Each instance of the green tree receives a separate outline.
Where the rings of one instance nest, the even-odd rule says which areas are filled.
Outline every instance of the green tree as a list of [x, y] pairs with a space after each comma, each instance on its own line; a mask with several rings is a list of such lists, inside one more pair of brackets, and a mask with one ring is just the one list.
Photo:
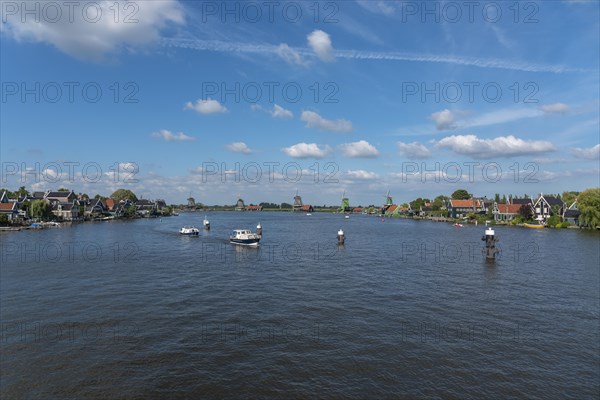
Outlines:
[[585, 225], [593, 229], [600, 226], [600, 188], [592, 188], [584, 191], [578, 196], [577, 203], [577, 207], [580, 212], [580, 221]]
[[496, 203], [500, 203], [500, 194], [496, 193], [494, 199], [494, 200]]
[[522, 220], [527, 221], [531, 219], [533, 215], [532, 211], [530, 206], [528, 205], [523, 204], [519, 209], [519, 215], [524, 219]]
[[421, 206], [424, 206], [425, 202], [421, 197], [418, 198], [411, 202], [410, 203], [411, 208], [416, 211], [420, 209]]
[[26, 190], [25, 186], [22, 186], [14, 193], [21, 197], [29, 196], [30, 195], [29, 191]]
[[136, 195], [130, 190], [126, 189], [118, 189], [110, 195], [110, 199], [111, 198], [118, 202], [122, 200], [126, 200], [128, 199], [134, 203], [138, 201], [138, 199]]
[[8, 197], [9, 198], [14, 198], [16, 197], [16, 193], [10, 191], [6, 189], [0, 189], [0, 195], [2, 192], [6, 192], [6, 194]]
[[459, 189], [454, 192], [453, 192], [451, 196], [453, 200], [469, 199], [471, 198], [471, 194], [469, 194], [466, 190], [462, 189]]
[[0, 214], [0, 224], [7, 224], [8, 222], [8, 216], [5, 214]]
[[30, 213], [32, 217], [37, 218], [44, 220], [49, 218], [51, 214], [51, 206], [44, 200], [36, 200], [31, 203], [31, 209]]
[[58, 191], [61, 192], [70, 192], [70, 190], [65, 188], [59, 188]]
[[567, 208], [568, 207], [577, 199], [577, 197], [580, 193], [581, 192], [569, 191], [564, 191], [562, 195], [562, 199], [565, 203]]

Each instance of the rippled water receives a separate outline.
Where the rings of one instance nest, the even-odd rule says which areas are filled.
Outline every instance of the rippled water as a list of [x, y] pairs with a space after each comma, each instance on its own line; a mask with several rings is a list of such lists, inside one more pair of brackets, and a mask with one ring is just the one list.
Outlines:
[[[597, 398], [600, 393], [599, 303], [600, 293], [600, 234], [575, 230], [532, 230], [508, 227], [495, 228], [502, 251], [496, 262], [486, 262], [481, 252], [483, 227], [454, 228], [450, 224], [355, 215], [346, 220], [337, 214], [209, 213], [212, 229], [196, 238], [178, 236], [178, 228], [189, 223], [201, 227], [204, 214], [183, 214], [173, 218], [80, 224], [64, 228], [1, 234], [2, 262], [0, 273], [1, 364], [0, 397], [4, 399], [57, 398], [215, 398], [266, 397], [289, 398], [328, 397], [371, 398]], [[259, 221], [264, 230], [260, 249], [232, 246], [225, 240], [233, 228], [254, 228]], [[346, 245], [338, 248], [335, 234], [342, 227], [347, 235]]]

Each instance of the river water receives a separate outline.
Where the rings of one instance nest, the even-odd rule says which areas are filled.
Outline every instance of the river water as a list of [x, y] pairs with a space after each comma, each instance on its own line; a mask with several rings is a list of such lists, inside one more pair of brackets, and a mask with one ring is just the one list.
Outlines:
[[[501, 252], [493, 263], [482, 256], [484, 226], [456, 228], [446, 223], [354, 215], [347, 219], [335, 214], [252, 213], [214, 212], [207, 214], [213, 228], [197, 237], [180, 237], [177, 229], [188, 224], [201, 228], [204, 214], [186, 213], [171, 218], [74, 224], [70, 227], [0, 234], [2, 257], [0, 272], [1, 368], [0, 397], [4, 399], [71, 398], [101, 399], [226, 398], [528, 398], [593, 399], [600, 394], [599, 302], [600, 294], [600, 234], [577, 230], [539, 230], [509, 227], [496, 227]], [[232, 228], [255, 228], [260, 222], [264, 231], [259, 250], [231, 245], [226, 240]], [[346, 245], [338, 248], [335, 237], [341, 227], [346, 234]]]

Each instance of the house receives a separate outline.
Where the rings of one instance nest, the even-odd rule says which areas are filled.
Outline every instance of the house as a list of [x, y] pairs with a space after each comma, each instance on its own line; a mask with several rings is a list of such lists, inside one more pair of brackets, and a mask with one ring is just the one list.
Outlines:
[[302, 205], [301, 211], [303, 212], [307, 212], [312, 213], [314, 210], [313, 206], [308, 204], [304, 205]]
[[16, 220], [19, 216], [19, 212], [18, 205], [16, 202], [10, 202], [6, 201], [8, 202], [0, 202], [0, 215], [6, 215], [8, 219], [8, 221], [12, 221]]
[[139, 199], [139, 200], [135, 202], [136, 211], [141, 215], [151, 215], [155, 214], [157, 210], [157, 206], [156, 203], [146, 199]]
[[125, 199], [115, 204], [111, 211], [111, 215], [112, 213], [117, 218], [125, 216], [127, 212], [130, 207], [134, 206], [133, 201], [132, 203], [130, 199]]
[[450, 202], [450, 217], [455, 218], [465, 218], [469, 214], [484, 214], [486, 211], [483, 201], [476, 199], [461, 200], [451, 199]]
[[262, 206], [260, 205], [251, 205], [253, 204], [246, 206], [245, 209], [247, 211], [262, 211]]
[[166, 201], [162, 199], [157, 199], [155, 202], [157, 211], [159, 212], [163, 212], [167, 207]]
[[523, 205], [523, 204], [527, 205], [530, 204], [533, 208], [533, 202], [531, 198], [510, 198], [509, 200], [509, 204], [518, 204]]
[[430, 216], [433, 210], [432, 209], [431, 205], [426, 205], [431, 203], [425, 203], [425, 205], [420, 207], [419, 214], [419, 216], [423, 217], [426, 216]]
[[[520, 208], [525, 204], [502, 204], [494, 203], [493, 209], [494, 221], [511, 221], [520, 215]], [[533, 215], [533, 209], [532, 212]]]
[[569, 223], [569, 224], [579, 226], [580, 224], [579, 218], [580, 214], [580, 212], [577, 207], [576, 204], [576, 200], [572, 205], [565, 210], [563, 214], [563, 220]]
[[534, 205], [535, 218], [540, 221], [546, 221], [550, 216], [555, 215], [562, 215], [564, 210], [565, 206], [563, 202], [559, 197], [548, 195], [545, 196], [541, 193], [540, 196]]
[[67, 203], [72, 203], [77, 200], [77, 197], [73, 191], [56, 191], [58, 192], [47, 191], [43, 197], [50, 202]]
[[54, 201], [51, 203], [52, 207], [52, 213], [56, 218], [60, 220], [71, 221], [79, 219], [80, 214], [79, 211], [79, 203], [74, 199], [71, 203], [65, 203]]
[[90, 218], [95, 216], [99, 216], [103, 214], [107, 209], [103, 202], [99, 199], [90, 199], [84, 209], [84, 217]]
[[118, 204], [114, 199], [110, 198], [109, 198], [104, 201], [105, 206], [107, 211], [114, 211], [117, 204]]
[[352, 213], [359, 214], [361, 214], [363, 210], [363, 208], [361, 207], [355, 207], [352, 209]]

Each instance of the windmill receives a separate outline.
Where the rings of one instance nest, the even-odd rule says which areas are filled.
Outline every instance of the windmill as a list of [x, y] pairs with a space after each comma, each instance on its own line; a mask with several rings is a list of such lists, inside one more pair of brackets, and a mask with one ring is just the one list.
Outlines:
[[238, 199], [235, 208], [236, 211], [244, 211], [245, 209], [245, 205], [243, 199], [241, 198], [239, 192], [238, 194]]
[[195, 208], [196, 204], [195, 205], [195, 200], [192, 196], [190, 191], [189, 199], [188, 197], [187, 201], [188, 203], [187, 205], [189, 209]]
[[298, 191], [296, 189], [296, 195], [294, 196], [293, 211], [299, 211], [302, 209], [303, 205], [302, 201], [301, 196], [298, 195]]
[[345, 190], [343, 193], [341, 207], [340, 205], [339, 212], [342, 212], [340, 213], [350, 212], [351, 208], [350, 210], [349, 200], [346, 196], [345, 198]]
[[390, 197], [390, 193], [389, 189], [386, 195], [384, 195], [384, 196], [386, 200], [382, 208], [382, 214], [385, 214], [386, 210], [393, 204], [393, 200], [391, 196]]

